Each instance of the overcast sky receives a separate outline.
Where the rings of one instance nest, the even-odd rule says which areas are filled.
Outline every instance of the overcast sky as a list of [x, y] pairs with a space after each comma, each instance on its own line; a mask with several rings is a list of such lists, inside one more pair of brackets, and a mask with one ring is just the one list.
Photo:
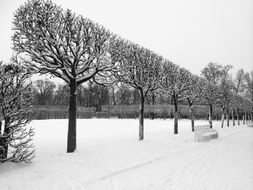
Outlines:
[[[193, 74], [200, 74], [201, 69], [210, 62], [216, 62], [223, 65], [230, 64], [234, 66], [233, 73], [242, 68], [246, 71], [253, 70], [253, 0], [151, 0], [127, 0], [123, 1], [117, 0], [52, 0], [65, 9], [68, 8], [81, 15], [103, 25], [114, 33], [148, 48], [154, 51], [175, 63], [190, 70]], [[0, 60], [8, 61], [12, 53], [11, 46], [12, 25], [13, 13], [25, 0], [0, 0]]]

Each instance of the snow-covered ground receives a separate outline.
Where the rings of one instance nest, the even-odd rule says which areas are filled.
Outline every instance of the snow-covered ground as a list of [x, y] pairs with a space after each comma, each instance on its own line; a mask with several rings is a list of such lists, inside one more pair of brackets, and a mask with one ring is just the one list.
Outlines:
[[[253, 127], [248, 127], [243, 125], [220, 129], [220, 122], [214, 122], [214, 128], [218, 129], [220, 137], [211, 141], [202, 143], [196, 142], [190, 128], [190, 120], [179, 120], [179, 135], [173, 135], [173, 120], [145, 120], [145, 141], [138, 141], [138, 121], [131, 119], [122, 120], [118, 119], [88, 119], [86, 120], [78, 120], [78, 127], [77, 131], [78, 137], [77, 152], [70, 154], [66, 154], [67, 120], [51, 120], [33, 121], [32, 125], [36, 128], [35, 140], [36, 150], [36, 157], [32, 164], [16, 164], [12, 163], [0, 164], [0, 189], [5, 190], [9, 189], [18, 190], [108, 190], [119, 190], [123, 189], [136, 190], [143, 189], [152, 190], [166, 189], [223, 190], [253, 190]], [[208, 123], [205, 121], [197, 121], [196, 125]]]

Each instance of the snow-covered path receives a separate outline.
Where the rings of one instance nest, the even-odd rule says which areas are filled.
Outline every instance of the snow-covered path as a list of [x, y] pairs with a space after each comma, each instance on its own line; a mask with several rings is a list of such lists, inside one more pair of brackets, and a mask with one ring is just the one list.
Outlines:
[[[186, 120], [181, 120], [179, 124], [179, 135], [173, 135], [172, 121], [164, 120], [145, 120], [145, 140], [141, 142], [137, 141], [138, 135], [138, 124], [137, 120], [119, 120], [94, 119], [90, 120], [78, 120], [78, 149], [75, 154], [65, 154], [66, 144], [66, 120], [33, 121], [33, 125], [36, 129], [36, 134], [35, 139], [37, 150], [37, 156], [33, 163], [29, 165], [22, 164], [18, 165], [10, 163], [6, 164], [0, 164], [0, 189], [5, 190], [9, 189], [36, 190], [44, 189], [51, 190], [85, 190], [101, 190], [129, 190], [141, 189], [152, 190], [180, 189], [209, 190], [231, 190], [236, 189], [251, 190], [253, 187], [253, 129], [245, 126], [235, 126], [221, 129], [219, 121], [214, 123], [215, 127], [219, 130], [220, 137], [218, 139], [203, 143], [195, 142], [190, 127], [190, 122]], [[197, 121], [196, 125], [205, 123], [205, 121]]]
[[149, 161], [95, 180], [87, 186], [90, 189], [99, 189], [99, 187], [105, 187], [102, 189], [145, 189], [149, 190], [168, 189], [175, 189], [190, 190], [203, 189], [208, 190], [219, 189], [236, 190], [240, 189], [249, 190], [253, 188], [253, 129], [243, 128], [243, 130], [236, 130], [216, 140], [206, 143], [202, 143], [199, 145], [189, 149], [172, 153], [166, 156]]

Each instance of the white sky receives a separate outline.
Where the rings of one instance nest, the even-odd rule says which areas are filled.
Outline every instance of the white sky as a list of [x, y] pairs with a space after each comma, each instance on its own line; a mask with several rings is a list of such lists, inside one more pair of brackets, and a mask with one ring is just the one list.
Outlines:
[[[123, 37], [151, 49], [179, 65], [188, 69], [195, 74], [200, 74], [201, 69], [210, 62], [216, 62], [223, 65], [230, 64], [234, 66], [233, 73], [242, 68], [246, 71], [253, 70], [253, 0], [151, 0], [127, 0], [123, 1], [117, 0], [55, 0], [53, 1], [65, 9], [68, 8], [79, 14], [105, 26], [106, 28]], [[0, 60], [8, 61], [12, 53], [11, 46], [12, 25], [13, 13], [25, 0], [0, 0]]]

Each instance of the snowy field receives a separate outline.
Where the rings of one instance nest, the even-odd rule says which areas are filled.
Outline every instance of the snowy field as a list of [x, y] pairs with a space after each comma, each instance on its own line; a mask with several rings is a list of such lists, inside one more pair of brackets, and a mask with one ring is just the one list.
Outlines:
[[[67, 120], [51, 120], [33, 121], [32, 125], [36, 128], [35, 140], [36, 150], [36, 157], [32, 164], [16, 164], [10, 163], [0, 164], [0, 190], [86, 190], [140, 190], [164, 190], [183, 189], [192, 190], [253, 190], [253, 129], [243, 125], [220, 129], [220, 122], [214, 122], [214, 128], [219, 130], [219, 138], [208, 142], [200, 143], [194, 141], [194, 136], [190, 129], [190, 120], [179, 120], [179, 135], [173, 135], [173, 120], [145, 120], [145, 138], [143, 142], [138, 142], [138, 120], [128, 119], [123, 120], [117, 119], [91, 119], [89, 120], [78, 120], [78, 126], [77, 130], [78, 138], [77, 151], [72, 154], [66, 154]], [[208, 123], [205, 121], [197, 121], [196, 125]]]

